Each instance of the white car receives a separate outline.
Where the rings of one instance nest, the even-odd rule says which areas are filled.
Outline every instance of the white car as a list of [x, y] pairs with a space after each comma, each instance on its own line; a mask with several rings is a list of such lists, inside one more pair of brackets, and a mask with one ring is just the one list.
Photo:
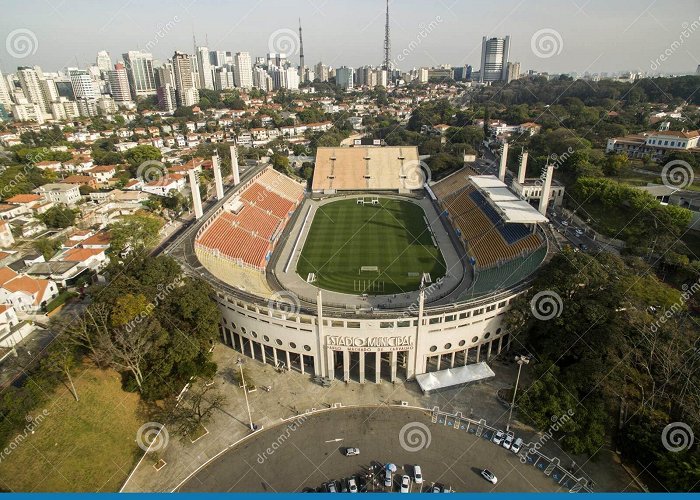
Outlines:
[[357, 493], [358, 491], [357, 484], [355, 478], [350, 478], [348, 481], [348, 488], [350, 493]]
[[403, 475], [401, 481], [400, 489], [400, 493], [409, 493], [410, 487], [410, 477], [407, 475]]
[[580, 236], [579, 237], [583, 235], [584, 233], [584, 231], [580, 229], [577, 228], [575, 231], [576, 236]]
[[510, 449], [511, 449], [512, 452], [517, 454], [520, 450], [521, 449], [523, 444], [523, 440], [521, 438], [517, 438], [514, 442]]
[[503, 431], [499, 430], [497, 430], [492, 439], [493, 443], [500, 445], [502, 444], [505, 438], [505, 435]]
[[385, 472], [385, 479], [384, 483], [385, 487], [391, 487], [393, 482], [392, 473], [391, 471], [387, 469]]
[[414, 482], [417, 484], [422, 484], [423, 482], [422, 471], [420, 466], [415, 464], [413, 469], [414, 475]]
[[482, 477], [486, 478], [485, 479], [493, 484], [497, 484], [497, 479], [495, 475], [487, 469], [483, 469], [481, 473]]
[[355, 456], [360, 454], [360, 452], [359, 448], [358, 448], [351, 447], [346, 449], [345, 455], [349, 457], [350, 456]]
[[514, 434], [509, 432], [506, 436], [502, 444], [503, 448], [510, 449], [512, 445], [514, 440]]

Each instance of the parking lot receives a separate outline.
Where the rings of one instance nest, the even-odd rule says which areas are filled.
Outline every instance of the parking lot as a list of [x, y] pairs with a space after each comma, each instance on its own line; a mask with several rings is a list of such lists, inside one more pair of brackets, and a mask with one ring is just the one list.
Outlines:
[[[568, 491], [536, 467], [522, 463], [514, 453], [492, 442], [490, 432], [478, 437], [468, 431], [431, 422], [430, 413], [402, 408], [355, 408], [334, 410], [301, 418], [284, 425], [272, 427], [215, 459], [188, 479], [178, 491], [197, 492], [233, 491], [237, 492], [326, 491], [331, 480], [340, 492], [349, 477], [354, 477], [361, 488], [370, 491], [398, 491], [403, 473], [413, 477], [413, 467], [417, 464], [422, 467], [423, 484], [418, 486], [412, 479], [409, 485], [410, 492], [432, 491], [435, 484], [447, 490], [467, 492], [513, 492]], [[397, 465], [390, 486], [384, 487], [384, 466], [387, 462]], [[499, 478], [494, 486], [480, 475], [485, 467]], [[344, 456], [348, 447], [359, 447], [360, 455]], [[377, 480], [372, 482], [373, 471]]]

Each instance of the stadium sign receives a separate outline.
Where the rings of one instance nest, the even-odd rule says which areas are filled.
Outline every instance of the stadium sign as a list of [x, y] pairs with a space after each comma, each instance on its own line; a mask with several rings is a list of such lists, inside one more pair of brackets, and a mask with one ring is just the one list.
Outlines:
[[385, 350], [389, 351], [394, 350], [402, 350], [413, 349], [413, 336], [396, 336], [388, 337], [384, 336], [370, 337], [330, 336], [327, 336], [327, 347], [343, 347], [349, 350], [378, 351]]

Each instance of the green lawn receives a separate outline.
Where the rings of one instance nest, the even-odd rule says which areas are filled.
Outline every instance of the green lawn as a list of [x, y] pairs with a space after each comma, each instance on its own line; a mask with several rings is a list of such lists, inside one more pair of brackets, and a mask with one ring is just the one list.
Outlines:
[[[418, 289], [421, 273], [430, 273], [433, 281], [445, 275], [445, 262], [439, 249], [434, 246], [430, 230], [426, 227], [424, 210], [412, 202], [380, 198], [380, 206], [358, 205], [355, 199], [338, 201], [324, 205], [316, 212], [297, 266], [297, 272], [305, 281], [310, 273], [315, 273], [317, 287], [345, 293], [389, 294]], [[377, 266], [380, 270], [360, 272], [361, 266]]]

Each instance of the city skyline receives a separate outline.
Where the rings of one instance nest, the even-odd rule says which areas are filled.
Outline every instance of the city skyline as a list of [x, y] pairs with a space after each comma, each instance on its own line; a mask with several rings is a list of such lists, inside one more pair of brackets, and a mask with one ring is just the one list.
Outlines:
[[[37, 10], [30, 4], [10, 4], [5, 6], [3, 19], [0, 24], [8, 35], [0, 53], [0, 71], [13, 72], [18, 66], [37, 65], [50, 72], [76, 66], [82, 68], [95, 63], [97, 51], [106, 50], [117, 63], [122, 54], [134, 50], [150, 51], [161, 64], [177, 50], [192, 53], [194, 36], [198, 45], [214, 50], [235, 52], [247, 51], [255, 58], [271, 51], [285, 52], [295, 68], [299, 61], [298, 18], [303, 22], [307, 68], [321, 61], [333, 67], [373, 65], [380, 66], [383, 60], [385, 2], [378, 0], [361, 0], [350, 5], [329, 5], [311, 0], [304, 2], [271, 1], [250, 6], [241, 2], [219, 5], [210, 0], [171, 2], [145, 1], [132, 11], [129, 5], [96, 5], [80, 0], [68, 4], [46, 1], [47, 9]], [[591, 73], [628, 71], [671, 74], [693, 73], [699, 62], [690, 51], [695, 37], [700, 38], [700, 20], [695, 2], [682, 0], [675, 2], [676, 8], [655, 8], [653, 2], [641, 4], [625, 1], [609, 5], [602, 1], [558, 3], [548, 2], [535, 6], [503, 1], [497, 5], [481, 2], [456, 2], [452, 5], [443, 2], [417, 7], [417, 1], [389, 1], [391, 13], [391, 60], [400, 68], [472, 65], [475, 70], [479, 68], [482, 37], [511, 37], [510, 61], [520, 62], [522, 69], [553, 73]], [[31, 47], [30, 53], [21, 58], [14, 57], [12, 33], [21, 38], [23, 34]], [[73, 21], [82, 28], [75, 30], [55, 30], [57, 19], [66, 26]], [[347, 29], [339, 29], [339, 22], [347, 23]], [[477, 15], [480, 22], [468, 22]]]

